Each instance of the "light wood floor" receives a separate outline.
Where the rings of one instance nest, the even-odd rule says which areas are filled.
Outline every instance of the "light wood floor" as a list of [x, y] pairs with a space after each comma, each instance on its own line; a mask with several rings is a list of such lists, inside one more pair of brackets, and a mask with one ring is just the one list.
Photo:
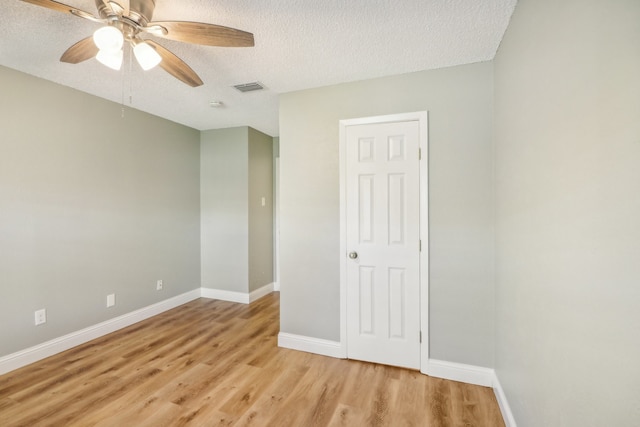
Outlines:
[[428, 377], [414, 371], [362, 362], [336, 359], [276, 347], [279, 328], [279, 293], [274, 293], [248, 305], [213, 300], [199, 299], [119, 331], [0, 377], [0, 426], [287, 426], [504, 426], [492, 389]]

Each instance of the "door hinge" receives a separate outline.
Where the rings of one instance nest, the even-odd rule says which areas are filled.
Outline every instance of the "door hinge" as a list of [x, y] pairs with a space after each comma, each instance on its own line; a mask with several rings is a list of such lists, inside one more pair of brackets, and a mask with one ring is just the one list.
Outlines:
[[421, 154], [421, 148], [419, 148], [418, 150], [419, 156], [418, 154], [419, 159], [420, 161], [422, 157]]
[[419, 240], [419, 251], [421, 252], [422, 251], [422, 247], [421, 240]]
[[419, 334], [419, 340], [421, 344], [422, 342], [422, 331], [420, 331]]

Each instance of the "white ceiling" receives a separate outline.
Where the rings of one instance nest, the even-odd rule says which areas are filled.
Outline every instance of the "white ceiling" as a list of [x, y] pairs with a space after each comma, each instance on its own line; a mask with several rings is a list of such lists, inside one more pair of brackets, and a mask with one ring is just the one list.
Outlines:
[[[173, 0], [157, 0], [153, 20], [195, 21], [223, 25], [251, 32], [255, 35], [255, 48], [221, 48], [187, 44], [161, 39], [156, 40], [188, 63], [204, 81], [204, 86], [192, 88], [173, 78], [159, 67], [144, 73], [135, 63], [130, 67], [126, 62], [121, 72], [110, 70], [93, 59], [76, 65], [60, 63], [59, 58], [68, 47], [91, 34], [100, 25], [80, 18], [16, 0], [2, 0], [0, 19], [0, 64], [36, 76], [145, 111], [200, 130], [247, 125], [273, 136], [278, 136], [278, 94], [298, 90], [378, 77], [490, 60], [494, 57], [515, 6], [516, 0]], [[239, 93], [232, 85], [260, 81], [267, 88], [259, 92]], [[95, 14], [95, 0], [57, 0]], [[224, 102], [224, 108], [210, 108], [209, 103], [215, 100]]]

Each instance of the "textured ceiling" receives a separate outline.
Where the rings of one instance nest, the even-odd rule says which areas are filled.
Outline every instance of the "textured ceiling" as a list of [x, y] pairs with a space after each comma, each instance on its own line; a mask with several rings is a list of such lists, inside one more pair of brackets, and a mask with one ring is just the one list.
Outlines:
[[[154, 20], [172, 20], [195, 21], [229, 26], [254, 33], [255, 48], [221, 48], [187, 44], [161, 39], [156, 40], [188, 63], [204, 81], [204, 86], [192, 88], [171, 77], [159, 67], [144, 73], [135, 63], [129, 67], [127, 55], [121, 72], [110, 70], [93, 59], [76, 65], [60, 63], [59, 58], [68, 47], [91, 34], [100, 25], [77, 17], [14, 0], [2, 0], [0, 18], [0, 65], [11, 68], [139, 109], [200, 130], [248, 125], [273, 136], [278, 136], [278, 94], [298, 90], [378, 77], [490, 60], [494, 57], [517, 0], [156, 0]], [[240, 93], [231, 86], [252, 81], [260, 81], [267, 89], [259, 92]], [[57, 0], [92, 13], [96, 13], [94, 0]], [[214, 100], [224, 102], [223, 108], [211, 108], [209, 104]]]

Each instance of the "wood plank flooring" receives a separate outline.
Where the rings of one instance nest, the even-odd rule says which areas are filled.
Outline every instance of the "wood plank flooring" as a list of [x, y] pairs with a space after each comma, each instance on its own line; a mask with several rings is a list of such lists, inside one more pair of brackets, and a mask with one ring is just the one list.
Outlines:
[[273, 293], [249, 305], [204, 299], [198, 299], [152, 318], [0, 377], [0, 426], [273, 426], [439, 426], [504, 426], [492, 389], [429, 377], [414, 371], [362, 362], [336, 359], [276, 347], [279, 328], [279, 293]]

